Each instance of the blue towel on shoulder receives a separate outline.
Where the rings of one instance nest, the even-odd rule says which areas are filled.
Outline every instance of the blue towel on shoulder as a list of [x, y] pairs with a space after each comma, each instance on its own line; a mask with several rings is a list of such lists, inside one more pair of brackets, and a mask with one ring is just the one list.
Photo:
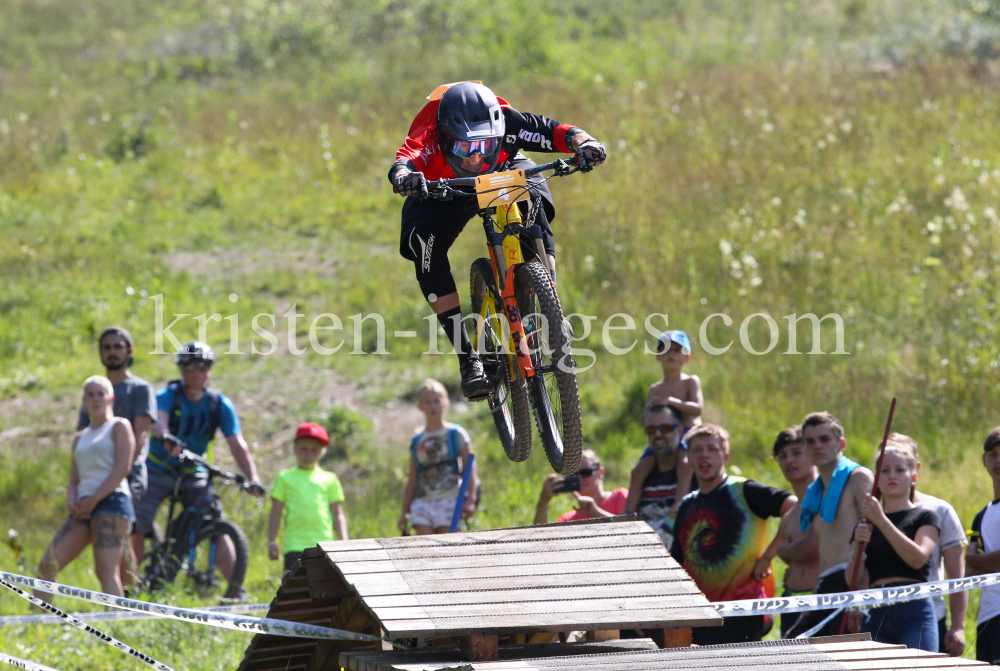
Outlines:
[[825, 522], [830, 523], [834, 521], [840, 497], [851, 473], [860, 465], [846, 457], [842, 456], [835, 469], [831, 479], [829, 495], [824, 496], [824, 485], [822, 479], [818, 478], [809, 486], [802, 502], [800, 518], [800, 528], [803, 532], [807, 530], [816, 514], [820, 514]]

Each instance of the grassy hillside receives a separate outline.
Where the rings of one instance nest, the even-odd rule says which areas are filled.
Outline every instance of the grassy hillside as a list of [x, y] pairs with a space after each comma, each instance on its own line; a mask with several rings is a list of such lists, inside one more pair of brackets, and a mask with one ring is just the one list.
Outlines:
[[[731, 429], [736, 468], [773, 485], [782, 481], [768, 454], [773, 435], [811, 410], [829, 409], [844, 421], [853, 458], [870, 459], [891, 395], [900, 396], [896, 428], [918, 438], [924, 457], [923, 489], [951, 500], [966, 523], [992, 494], [977, 459], [982, 438], [997, 421], [996, 271], [1000, 253], [1000, 143], [995, 136], [997, 9], [992, 2], [696, 2], [517, 2], [496, 4], [327, 0], [161, 2], [17, 0], [0, 7], [0, 508], [24, 538], [27, 561], [36, 562], [62, 517], [69, 437], [81, 379], [97, 371], [93, 339], [110, 322], [128, 326], [140, 343], [135, 372], [160, 384], [175, 375], [169, 356], [153, 354], [157, 300], [182, 341], [198, 336], [197, 315], [238, 316], [239, 353], [223, 354], [214, 381], [233, 398], [265, 479], [290, 463], [289, 428], [306, 419], [330, 421], [341, 437], [329, 463], [345, 480], [351, 534], [356, 537], [394, 535], [406, 465], [405, 439], [417, 423], [408, 394], [428, 374], [457, 383], [452, 356], [425, 356], [428, 310], [397, 247], [400, 202], [384, 179], [395, 150], [428, 91], [441, 82], [481, 78], [516, 107], [581, 125], [606, 142], [611, 158], [600, 171], [555, 182], [560, 294], [568, 310], [598, 317], [581, 347], [595, 352], [594, 366], [580, 374], [587, 442], [603, 456], [610, 486], [622, 486], [644, 440], [637, 424], [645, 387], [657, 377], [656, 360], [642, 352], [645, 316], [661, 312], [696, 340], [690, 370], [702, 377], [709, 417]], [[527, 522], [547, 467], [540, 450], [525, 465], [506, 462], [482, 408], [458, 403], [451, 418], [469, 427], [481, 456], [485, 496], [481, 527]], [[168, 664], [187, 669], [234, 667], [248, 638], [159, 623], [122, 625], [110, 630]], [[62, 668], [107, 668], [121, 659], [72, 633], [37, 627], [0, 630], [0, 650]], [[226, 511], [248, 530], [255, 558], [248, 583], [254, 598], [268, 599], [280, 569], [266, 560], [265, 507], [226, 491]], [[336, 355], [288, 355], [286, 313], [294, 304], [302, 315], [293, 335], [308, 344], [310, 319], [332, 312], [344, 321], [346, 344]], [[798, 355], [790, 354], [787, 315], [841, 315], [847, 354], [813, 354], [808, 323], [797, 326]], [[773, 351], [757, 357], [740, 343], [739, 325], [756, 312], [772, 316], [780, 330]], [[356, 344], [350, 315], [381, 313], [388, 331], [417, 330], [424, 338], [387, 340], [388, 355], [348, 353], [375, 348], [371, 321]], [[640, 343], [621, 357], [605, 350], [601, 326], [616, 312], [633, 316], [637, 332], [612, 334], [618, 346]], [[483, 244], [475, 221], [451, 253], [457, 284]], [[250, 325], [258, 313], [275, 314], [279, 348], [271, 355]], [[62, 575], [68, 583], [97, 587], [86, 556]], [[751, 347], [763, 352], [770, 336], [764, 317], [755, 317], [746, 334]], [[229, 348], [231, 320], [208, 324], [207, 336], [223, 353]], [[699, 326], [714, 313], [727, 313], [707, 326], [709, 342], [731, 349], [714, 357], [698, 341]], [[22, 604], [0, 594], [2, 612], [25, 612]], [[831, 353], [835, 334], [827, 320], [821, 346]], [[196, 603], [179, 587], [172, 598]], [[0, 547], [0, 566], [14, 559]]]

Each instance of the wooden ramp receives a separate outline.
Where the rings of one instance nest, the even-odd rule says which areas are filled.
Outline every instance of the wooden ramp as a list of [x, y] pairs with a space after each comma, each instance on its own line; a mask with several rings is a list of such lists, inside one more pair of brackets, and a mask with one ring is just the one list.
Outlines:
[[664, 650], [605, 651], [580, 648], [570, 655], [548, 656], [543, 652], [554, 645], [526, 651], [518, 658], [511, 656], [497, 662], [465, 662], [439, 653], [437, 660], [429, 652], [342, 653], [340, 664], [349, 671], [654, 671], [666, 669], [674, 671], [717, 670], [722, 669], [772, 671], [885, 671], [917, 669], [925, 671], [965, 668], [993, 668], [984, 663], [873, 642], [865, 635], [860, 635], [791, 641], [777, 641]]
[[561, 524], [427, 536], [320, 543], [320, 548], [349, 589], [359, 597], [389, 638], [422, 637], [456, 637], [584, 630], [657, 629], [720, 625], [722, 620], [684, 570], [673, 560], [654, 531], [645, 522], [628, 521], [582, 524]]
[[[532, 633], [548, 639], [553, 632], [596, 631], [615, 639], [621, 629], [640, 629], [661, 647], [690, 644], [690, 627], [721, 625], [722, 620], [683, 569], [671, 557], [651, 527], [633, 517], [428, 536], [329, 542], [307, 551], [284, 579], [267, 616], [322, 625], [394, 639], [417, 638], [458, 646], [466, 660], [497, 660], [499, 637], [511, 636], [511, 642], [532, 642]], [[379, 651], [390, 646], [349, 641], [324, 643], [257, 634], [246, 651], [239, 671], [317, 671], [340, 668], [339, 653], [350, 651]]]

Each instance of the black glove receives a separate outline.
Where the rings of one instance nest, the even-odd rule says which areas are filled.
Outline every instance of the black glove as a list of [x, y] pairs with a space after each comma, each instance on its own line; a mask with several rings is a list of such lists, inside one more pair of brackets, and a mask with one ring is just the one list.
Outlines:
[[576, 161], [582, 172], [589, 172], [594, 167], [603, 163], [606, 159], [607, 155], [605, 147], [595, 139], [591, 138], [580, 144], [575, 153]]
[[426, 199], [428, 195], [427, 183], [423, 172], [414, 172], [406, 168], [401, 168], [396, 173], [394, 177], [394, 184], [399, 194], [405, 197], [414, 196], [422, 200]]

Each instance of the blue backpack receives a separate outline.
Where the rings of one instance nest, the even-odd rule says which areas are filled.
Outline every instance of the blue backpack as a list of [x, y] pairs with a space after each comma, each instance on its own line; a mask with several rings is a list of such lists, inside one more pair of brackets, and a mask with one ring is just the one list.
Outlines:
[[[449, 453], [449, 460], [453, 469], [457, 473], [461, 473], [459, 466], [459, 436], [458, 425], [452, 424], [447, 424], [447, 441]], [[417, 457], [419, 443], [425, 432], [417, 433], [412, 439], [410, 449], [415, 466], [418, 471], [422, 469], [437, 466], [443, 463], [448, 463], [443, 461], [432, 464], [421, 465]]]

